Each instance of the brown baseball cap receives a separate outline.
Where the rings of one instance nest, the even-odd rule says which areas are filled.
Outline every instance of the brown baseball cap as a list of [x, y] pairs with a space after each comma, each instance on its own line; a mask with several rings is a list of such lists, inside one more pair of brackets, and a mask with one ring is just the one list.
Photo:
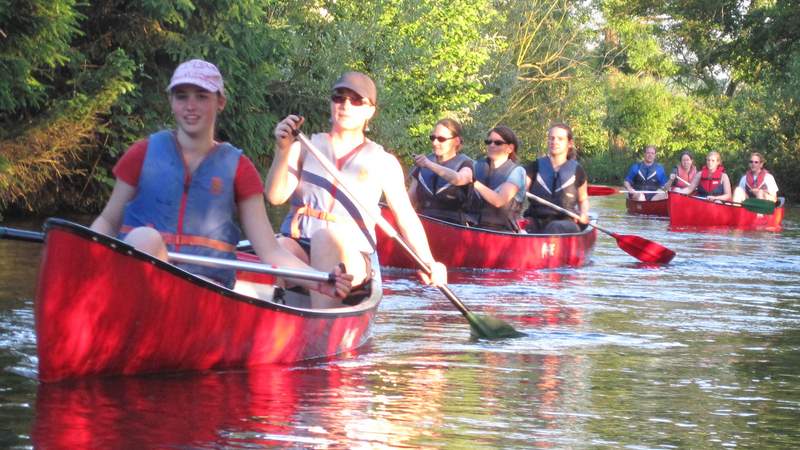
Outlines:
[[368, 99], [373, 105], [377, 105], [377, 92], [375, 84], [371, 78], [365, 74], [360, 72], [353, 71], [345, 73], [334, 83], [333, 90], [344, 88], [352, 90], [363, 97]]

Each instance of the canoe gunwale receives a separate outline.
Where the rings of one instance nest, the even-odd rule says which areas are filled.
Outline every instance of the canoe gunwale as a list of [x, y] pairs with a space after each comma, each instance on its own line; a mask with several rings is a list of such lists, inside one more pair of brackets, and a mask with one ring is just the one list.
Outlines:
[[170, 263], [156, 258], [149, 254], [138, 250], [124, 241], [96, 232], [85, 226], [61, 218], [49, 218], [44, 222], [45, 240], [47, 246], [47, 234], [54, 230], [62, 230], [103, 245], [116, 252], [153, 265], [176, 276], [217, 294], [236, 301], [246, 303], [259, 308], [275, 310], [304, 317], [344, 317], [360, 315], [371, 309], [377, 308], [382, 296], [381, 287], [381, 278], [377, 263], [373, 264], [375, 275], [371, 282], [371, 291], [369, 297], [355, 305], [328, 309], [309, 309], [290, 306], [272, 301], [248, 296], [193, 274]]

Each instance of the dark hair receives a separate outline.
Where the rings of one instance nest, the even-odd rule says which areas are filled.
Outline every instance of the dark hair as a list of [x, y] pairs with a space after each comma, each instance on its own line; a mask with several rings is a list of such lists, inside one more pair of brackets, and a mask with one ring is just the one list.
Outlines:
[[516, 162], [517, 161], [517, 157], [516, 153], [519, 146], [518, 140], [514, 132], [508, 127], [500, 125], [493, 128], [487, 133], [487, 137], [493, 132], [499, 135], [504, 141], [513, 146], [513, 150], [509, 155], [509, 159]]
[[682, 151], [679, 155], [679, 161], [682, 160], [683, 156], [689, 156], [692, 161], [695, 159], [690, 151]]
[[574, 141], [573, 132], [570, 126], [565, 123], [558, 122], [552, 124], [548, 129], [548, 137], [550, 131], [554, 128], [560, 128], [566, 130], [569, 143], [569, 147], [567, 155], [567, 159], [577, 159], [577, 152], [575, 148]]

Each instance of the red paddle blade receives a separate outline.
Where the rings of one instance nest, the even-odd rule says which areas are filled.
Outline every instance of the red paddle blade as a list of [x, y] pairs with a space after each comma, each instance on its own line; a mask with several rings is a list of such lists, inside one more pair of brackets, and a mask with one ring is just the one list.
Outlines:
[[587, 191], [589, 196], [604, 196], [616, 194], [619, 189], [608, 186], [598, 185], [588, 185]]
[[635, 235], [620, 235], [614, 234], [614, 237], [617, 241], [618, 246], [623, 250], [632, 256], [643, 262], [649, 263], [664, 264], [668, 263], [674, 258], [675, 252], [659, 244]]

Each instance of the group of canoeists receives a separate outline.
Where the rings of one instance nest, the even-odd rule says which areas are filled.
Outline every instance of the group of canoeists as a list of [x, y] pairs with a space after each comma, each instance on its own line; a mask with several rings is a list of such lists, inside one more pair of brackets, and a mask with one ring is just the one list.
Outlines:
[[631, 199], [639, 201], [656, 201], [666, 199], [669, 191], [720, 201], [740, 203], [749, 198], [777, 202], [778, 187], [772, 174], [764, 167], [765, 159], [759, 151], [749, 153], [748, 168], [734, 189], [722, 163], [721, 154], [716, 151], [709, 152], [706, 158], [706, 164], [700, 171], [695, 167], [692, 154], [686, 150], [680, 154], [679, 162], [668, 177], [663, 166], [656, 162], [657, 147], [650, 145], [645, 148], [643, 160], [632, 165], [627, 174], [623, 183]]

